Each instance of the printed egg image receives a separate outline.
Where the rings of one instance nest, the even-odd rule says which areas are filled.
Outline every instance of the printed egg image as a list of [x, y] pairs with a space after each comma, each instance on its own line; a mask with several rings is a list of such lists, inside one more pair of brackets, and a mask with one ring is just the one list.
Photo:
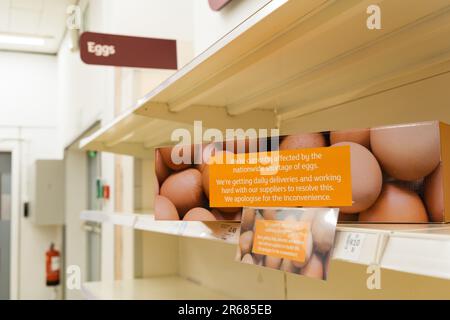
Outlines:
[[247, 253], [247, 254], [244, 255], [241, 261], [242, 263], [249, 264], [255, 264], [255, 262], [252, 256], [252, 255]]
[[385, 183], [379, 197], [373, 206], [359, 214], [359, 221], [370, 222], [385, 222], [400, 223], [404, 222], [415, 223], [424, 223], [428, 222], [428, 217], [423, 203], [420, 197], [414, 192], [393, 183]]
[[[177, 145], [178, 146], [160, 148], [159, 150], [162, 158], [166, 166], [173, 170], [177, 171], [185, 169], [190, 167], [194, 162], [194, 145], [185, 145], [181, 146]], [[176, 161], [175, 157], [179, 158], [180, 164]]]
[[372, 151], [380, 163], [384, 171], [393, 177], [400, 180], [413, 181], [424, 177], [431, 173], [437, 166], [440, 161], [440, 141], [439, 128], [437, 123], [431, 123], [427, 124], [398, 126], [387, 127], [371, 129], [370, 136]]
[[238, 246], [236, 251], [235, 260], [236, 261], [241, 261], [242, 256], [241, 251], [239, 246]]
[[308, 232], [306, 237], [305, 240], [306, 244], [305, 245], [305, 257], [304, 261], [292, 261], [292, 263], [295, 267], [300, 268], [307, 264], [313, 252], [313, 244], [314, 246], [313, 238], [311, 232]]
[[204, 201], [204, 197], [202, 183], [202, 174], [196, 169], [190, 168], [186, 170], [174, 173], [165, 180], [160, 189], [160, 194], [170, 200], [176, 207], [180, 217], [183, 217], [191, 208], [202, 207]]
[[363, 146], [359, 144], [351, 142], [340, 142], [331, 146], [333, 147], [344, 146], [350, 146], [352, 195], [353, 202], [352, 206], [341, 207], [340, 210], [343, 213], [356, 213], [368, 209], [377, 199], [380, 193], [382, 185], [382, 172], [377, 160], [369, 150]]
[[334, 131], [330, 132], [330, 142], [332, 145], [341, 142], [353, 142], [361, 145], [370, 150], [370, 129], [358, 129], [356, 130], [348, 130]]
[[240, 221], [242, 216], [241, 211], [241, 208], [239, 208], [240, 210], [235, 212], [226, 212], [222, 211], [217, 208], [211, 208], [211, 210], [210, 212], [215, 216], [216, 220], [227, 220]]
[[307, 265], [303, 267], [300, 271], [300, 274], [306, 276], [313, 278], [320, 279], [324, 279], [324, 268], [321, 257], [316, 254], [313, 254], [309, 261]]
[[198, 207], [190, 210], [184, 215], [183, 220], [186, 221], [215, 221], [217, 220], [215, 216], [208, 210], [204, 208], [200, 207]]
[[318, 252], [324, 254], [330, 251], [333, 245], [336, 226], [336, 217], [332, 212], [320, 215], [318, 215], [314, 220], [312, 226], [312, 233], [314, 241], [314, 249]]
[[241, 211], [241, 207], [217, 207], [217, 209], [221, 212], [226, 214], [227, 213], [238, 213], [236, 212]]
[[270, 256], [266, 255], [264, 259], [264, 266], [275, 269], [279, 269], [281, 265], [282, 259], [277, 257]]
[[269, 209], [263, 209], [261, 213], [264, 219], [267, 220], [276, 220], [277, 218], [277, 211], [276, 209], [272, 209], [268, 208]]
[[244, 255], [251, 252], [252, 247], [253, 243], [253, 235], [254, 235], [253, 231], [246, 231], [240, 235], [239, 242], [239, 244], [242, 254], [245, 254]]
[[216, 155], [216, 152], [221, 152], [222, 148], [221, 143], [209, 143], [211, 144], [204, 145], [200, 145], [201, 147], [198, 153], [200, 154], [200, 159], [196, 159], [195, 163], [198, 163], [196, 167], [201, 172], [203, 172], [204, 167], [210, 162], [210, 158]]
[[175, 206], [169, 199], [165, 197], [160, 195], [156, 195], [155, 200], [154, 209], [155, 213], [155, 217], [156, 219], [167, 220], [180, 220], [177, 210]]
[[251, 208], [245, 208], [242, 215], [241, 226], [241, 230], [251, 230], [255, 222], [255, 218], [256, 214], [255, 209]]
[[255, 264], [262, 265], [263, 261], [264, 255], [253, 253], [250, 254], [252, 255], [254, 262], [255, 260]]
[[280, 270], [291, 273], [298, 273], [299, 269], [294, 265], [292, 261], [287, 259], [283, 259], [281, 263]]
[[161, 184], [162, 184], [167, 177], [171, 174], [171, 170], [167, 167], [161, 155], [160, 150], [156, 149], [155, 152], [155, 171], [157, 179], [160, 185]]
[[282, 150], [290, 150], [307, 148], [311, 148], [326, 147], [326, 141], [324, 135], [321, 133], [303, 133], [301, 134], [289, 135], [284, 138], [280, 144], [279, 149]]
[[359, 215], [358, 213], [354, 214], [347, 214], [340, 212], [338, 217], [338, 221], [341, 222], [355, 222], [359, 220]]
[[[205, 193], [208, 198], [209, 198], [210, 173], [209, 175], [210, 166], [209, 162], [203, 166], [202, 177], [202, 185]], [[229, 152], [225, 151], [216, 151], [215, 154], [215, 158], [218, 164], [219, 163], [226, 163], [233, 154]]]
[[154, 179], [154, 193], [155, 197], [157, 195], [159, 195], [159, 183], [156, 177]]
[[331, 261], [331, 252], [330, 252], [324, 257], [323, 262], [323, 279], [327, 279]]
[[430, 175], [425, 178], [424, 185], [424, 199], [431, 221], [436, 222], [444, 222], [444, 198], [443, 183], [444, 183], [442, 171], [442, 165], [439, 165]]

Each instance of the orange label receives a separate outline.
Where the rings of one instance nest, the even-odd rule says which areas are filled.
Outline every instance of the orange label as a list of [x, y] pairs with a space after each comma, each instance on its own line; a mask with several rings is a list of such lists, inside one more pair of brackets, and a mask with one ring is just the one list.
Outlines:
[[261, 220], [260, 220], [256, 220], [255, 223], [255, 236], [254, 234], [252, 253], [260, 254], [287, 259], [304, 263], [306, 254], [306, 247], [310, 230], [310, 226], [308, 222], [296, 221]]
[[341, 146], [339, 147], [332, 147], [277, 151], [273, 152], [235, 155], [232, 161], [227, 160], [222, 163], [213, 163], [210, 167], [210, 207], [235, 207], [254, 206], [258, 207], [291, 206], [352, 206], [350, 156], [350, 146]]

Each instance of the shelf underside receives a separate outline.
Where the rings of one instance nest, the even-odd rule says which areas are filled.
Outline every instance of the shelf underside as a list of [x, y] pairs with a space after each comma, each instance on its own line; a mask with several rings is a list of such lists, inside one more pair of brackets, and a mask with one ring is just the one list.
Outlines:
[[[450, 225], [444, 224], [340, 224], [337, 228], [333, 258], [353, 263], [366, 265], [377, 264], [384, 268], [409, 273], [446, 279], [450, 279]], [[81, 219], [91, 221], [121, 225], [140, 230], [178, 236], [191, 237], [224, 242], [234, 245], [238, 244], [239, 230], [239, 223], [217, 222], [155, 221], [152, 214], [115, 213], [108, 213], [97, 211], [82, 211]], [[346, 245], [349, 238], [356, 236], [361, 240], [361, 244], [354, 252]]]
[[[306, 115], [339, 106], [345, 103], [442, 75], [450, 72], [450, 43], [444, 39], [450, 39], [450, 6], [447, 0], [423, 1], [419, 0], [409, 1], [407, 8], [403, 0], [365, 1], [359, 0], [337, 1], [282, 1], [274, 0], [268, 4], [136, 103], [132, 109], [81, 143], [83, 148], [132, 155], [145, 158], [152, 157], [152, 147], [170, 143], [170, 134], [173, 129], [183, 127], [192, 131], [193, 120], [203, 120], [203, 126], [221, 129], [232, 128], [266, 128], [283, 127], [285, 123]], [[369, 4], [379, 4], [382, 12], [382, 30], [370, 30], [365, 27], [367, 16], [366, 9]]]

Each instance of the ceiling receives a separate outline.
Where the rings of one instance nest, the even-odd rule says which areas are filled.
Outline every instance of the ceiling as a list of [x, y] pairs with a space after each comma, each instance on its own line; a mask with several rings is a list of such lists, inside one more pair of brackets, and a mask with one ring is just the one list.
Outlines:
[[64, 35], [66, 26], [66, 10], [68, 5], [76, 3], [76, 0], [0, 0], [0, 36], [7, 34], [40, 37], [46, 37], [45, 45], [40, 46], [9, 44], [0, 43], [0, 50], [5, 50], [29, 52], [37, 52], [55, 54], [58, 50], [61, 41]]

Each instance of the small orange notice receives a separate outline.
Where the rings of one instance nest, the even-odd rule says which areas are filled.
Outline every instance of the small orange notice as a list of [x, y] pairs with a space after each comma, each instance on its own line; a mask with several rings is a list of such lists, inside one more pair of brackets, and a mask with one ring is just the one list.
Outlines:
[[244, 154], [235, 155], [232, 161], [227, 160], [226, 163], [213, 163], [210, 167], [210, 207], [217, 207], [283, 207], [306, 206], [316, 207], [329, 206], [352, 206], [352, 200], [350, 154], [350, 146], [331, 147], [276, 151], [264, 153]]
[[300, 262], [304, 262], [306, 257], [306, 250], [308, 238], [310, 231], [310, 225], [308, 222], [300, 221], [289, 221], [267, 220], [255, 220], [255, 231], [252, 251], [253, 253], [287, 259]]

